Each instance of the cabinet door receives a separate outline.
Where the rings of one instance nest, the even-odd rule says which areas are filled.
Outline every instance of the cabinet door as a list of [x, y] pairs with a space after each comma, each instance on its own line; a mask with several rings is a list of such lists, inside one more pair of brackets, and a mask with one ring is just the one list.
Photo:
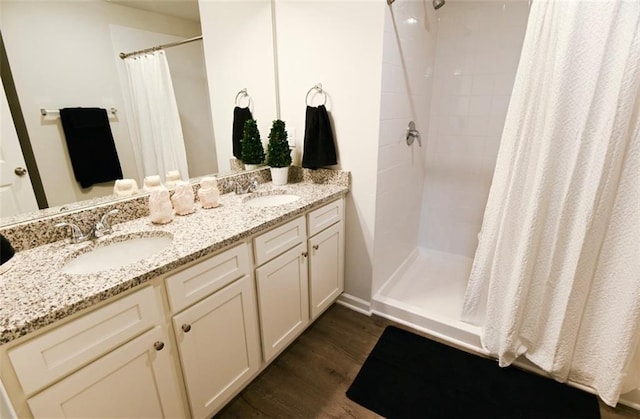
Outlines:
[[256, 275], [263, 353], [265, 361], [269, 361], [301, 333], [309, 323], [307, 257], [306, 243], [302, 243], [256, 270]]
[[344, 237], [343, 222], [341, 221], [309, 239], [310, 258], [309, 263], [309, 290], [310, 296], [311, 318], [314, 319], [333, 303], [333, 301], [344, 291]]
[[193, 417], [198, 418], [210, 417], [228, 401], [260, 368], [260, 354], [255, 294], [250, 277], [245, 276], [177, 315], [173, 319], [187, 391]]
[[183, 417], [185, 413], [177, 383], [178, 382], [174, 365], [171, 359], [170, 342], [161, 327], [158, 326], [125, 344], [32, 397], [27, 401], [35, 418], [66, 417], [156, 417]]

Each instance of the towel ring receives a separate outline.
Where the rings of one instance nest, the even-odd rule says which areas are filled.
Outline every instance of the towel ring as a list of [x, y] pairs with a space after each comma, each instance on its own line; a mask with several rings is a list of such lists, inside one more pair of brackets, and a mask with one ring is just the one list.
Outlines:
[[307, 92], [307, 93], [305, 97], [305, 102], [307, 106], [311, 106], [309, 104], [309, 96], [315, 89], [318, 93], [323, 94], [324, 100], [322, 106], [326, 105], [327, 99], [327, 95], [325, 91], [323, 90], [322, 85], [323, 84], [319, 83], [315, 85]]
[[234, 102], [236, 106], [239, 106], [239, 100], [240, 100], [244, 97], [248, 98], [247, 99], [247, 107], [250, 107], [251, 101], [251, 97], [248, 93], [246, 87], [238, 92], [235, 98]]

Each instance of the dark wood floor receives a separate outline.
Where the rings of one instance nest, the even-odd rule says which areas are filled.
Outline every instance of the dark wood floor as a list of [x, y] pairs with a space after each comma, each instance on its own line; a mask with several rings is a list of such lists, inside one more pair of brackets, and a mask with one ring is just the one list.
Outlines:
[[[218, 414], [215, 418], [239, 418], [262, 417], [285, 418], [378, 418], [379, 416], [348, 399], [345, 393], [386, 326], [391, 324], [402, 326], [377, 316], [369, 317], [335, 304], [330, 308], [293, 343], [259, 376]], [[621, 407], [613, 409], [601, 404], [602, 419], [640, 419], [640, 413]]]

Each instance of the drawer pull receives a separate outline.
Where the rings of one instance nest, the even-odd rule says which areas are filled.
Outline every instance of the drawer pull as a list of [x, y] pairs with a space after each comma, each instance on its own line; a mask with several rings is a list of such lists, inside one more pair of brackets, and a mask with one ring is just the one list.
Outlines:
[[308, 252], [303, 252], [302, 255], [305, 259], [308, 255]]
[[182, 332], [188, 333], [191, 329], [191, 325], [189, 324], [183, 324], [181, 327], [181, 329], [184, 331]]
[[320, 249], [319, 248], [319, 245], [315, 244], [317, 245], [313, 245], [313, 249], [316, 250]]
[[164, 343], [160, 341], [156, 341], [154, 344], [154, 348], [158, 351], [162, 350], [164, 347]]

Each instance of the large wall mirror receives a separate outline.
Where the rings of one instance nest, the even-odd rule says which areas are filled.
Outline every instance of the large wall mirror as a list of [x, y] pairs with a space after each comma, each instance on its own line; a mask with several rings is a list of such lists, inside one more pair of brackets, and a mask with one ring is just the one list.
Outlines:
[[[233, 107], [237, 104], [250, 107], [264, 137], [272, 120], [278, 116], [274, 58], [271, 0], [234, 1], [154, 0], [94, 0], [78, 1], [44, 0], [39, 1], [3, 0], [0, 4], [0, 27], [17, 97], [8, 99], [11, 106], [18, 102], [49, 207], [64, 207], [75, 202], [112, 195], [113, 183], [99, 184], [83, 189], [75, 180], [59, 116], [54, 112], [42, 115], [39, 109], [54, 110], [69, 107], [89, 107], [116, 108], [115, 114], [110, 114], [110, 124], [124, 177], [136, 179], [139, 185], [143, 182], [135, 161], [130, 130], [132, 122], [126, 71], [119, 54], [202, 35], [203, 40], [166, 49], [183, 131], [190, 177], [230, 172], [231, 168]], [[236, 104], [237, 92], [245, 88], [249, 94]], [[5, 214], [0, 214], [1, 226]]]

